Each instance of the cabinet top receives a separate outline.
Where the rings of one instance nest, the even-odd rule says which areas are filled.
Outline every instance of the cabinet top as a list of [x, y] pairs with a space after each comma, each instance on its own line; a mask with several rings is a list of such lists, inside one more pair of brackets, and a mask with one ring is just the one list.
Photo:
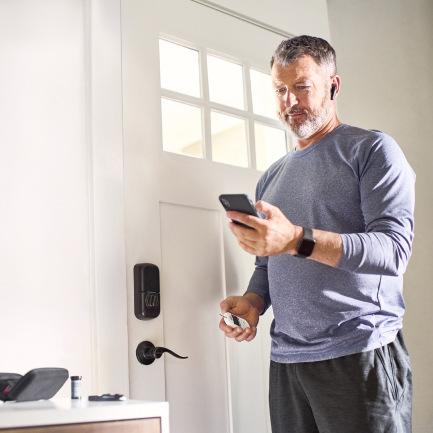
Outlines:
[[168, 425], [168, 402], [159, 402], [135, 400], [130, 400], [111, 402], [98, 402], [88, 401], [86, 397], [80, 400], [62, 399], [43, 400], [31, 402], [9, 403], [0, 404], [0, 429], [23, 427], [30, 427], [46, 425], [84, 423], [159, 417], [161, 420], [161, 426]]

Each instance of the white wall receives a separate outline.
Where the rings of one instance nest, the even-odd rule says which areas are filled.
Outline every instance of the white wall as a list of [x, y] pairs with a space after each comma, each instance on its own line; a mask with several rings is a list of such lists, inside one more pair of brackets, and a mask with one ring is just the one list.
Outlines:
[[[85, 395], [100, 391], [128, 392], [126, 321], [126, 296], [124, 248], [120, 54], [120, 1], [93, 2], [70, 0], [46, 0], [42, 1], [18, 0], [0, 2], [0, 302], [1, 329], [0, 334], [0, 371], [24, 373], [33, 368], [55, 366], [67, 368], [71, 375], [82, 375]], [[58, 395], [70, 396], [69, 382]]]
[[92, 356], [92, 332], [90, 295], [88, 189], [87, 176], [84, 3], [71, 1], [64, 2], [45, 2], [36, 4], [30, 1], [4, 2], [0, 3], [0, 47], [1, 51], [0, 86], [0, 207], [1, 211], [0, 236], [0, 290], [1, 320], [0, 343], [2, 350], [0, 371], [24, 373], [32, 368], [53, 366], [66, 367], [73, 374], [83, 375], [85, 390], [89, 389], [93, 379]]
[[433, 323], [431, 319], [433, 300], [432, 282], [433, 278], [433, 237], [431, 226], [433, 211], [433, 149], [431, 136], [433, 88], [432, 72], [433, 68], [433, 3], [429, 0], [363, 0], [328, 0], [332, 45], [336, 49], [338, 71], [342, 78], [342, 89], [338, 99], [338, 109], [340, 120], [346, 123], [366, 128], [382, 130], [396, 139], [417, 175], [416, 190], [415, 235], [412, 257], [404, 279], [404, 293], [407, 309], [404, 321], [404, 335], [410, 352], [414, 378], [414, 433], [432, 432], [433, 418]]

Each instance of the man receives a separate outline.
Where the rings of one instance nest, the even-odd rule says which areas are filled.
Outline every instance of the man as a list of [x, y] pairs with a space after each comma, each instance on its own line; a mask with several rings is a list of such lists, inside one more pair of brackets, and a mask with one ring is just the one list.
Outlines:
[[250, 325], [246, 330], [229, 328], [222, 319], [220, 326], [227, 337], [250, 342], [256, 335], [259, 318], [272, 303], [275, 319], [271, 325], [270, 410], [273, 433], [352, 433], [411, 432], [412, 384], [409, 357], [401, 332], [404, 304], [402, 294], [402, 277], [410, 256], [413, 235], [414, 185], [415, 177], [401, 150], [392, 138], [378, 131], [370, 131], [342, 124], [336, 116], [335, 99], [340, 90], [340, 78], [336, 73], [335, 52], [325, 40], [309, 36], [302, 36], [281, 42], [271, 59], [272, 79], [280, 121], [299, 139], [296, 148], [274, 164], [264, 173], [257, 186], [257, 210], [267, 217], [262, 219], [236, 212], [228, 212], [226, 216], [254, 228], [245, 228], [233, 223], [228, 224], [243, 250], [257, 256], [255, 270], [245, 296], [231, 296], [221, 303], [222, 314], [229, 311], [247, 320]]

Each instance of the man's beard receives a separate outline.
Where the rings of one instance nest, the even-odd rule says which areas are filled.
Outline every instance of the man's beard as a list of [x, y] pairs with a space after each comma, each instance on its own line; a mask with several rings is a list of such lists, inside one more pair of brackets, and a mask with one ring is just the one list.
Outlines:
[[[286, 130], [300, 139], [305, 139], [310, 137], [321, 127], [326, 123], [331, 105], [325, 96], [320, 107], [320, 108], [314, 111], [310, 112], [305, 109], [304, 110], [300, 110], [292, 108], [288, 108], [283, 112], [279, 112], [278, 116]], [[299, 119], [290, 119], [289, 114], [296, 114], [299, 113], [304, 113], [307, 118], [303, 121], [299, 121]], [[325, 92], [326, 96], [329, 92]]]

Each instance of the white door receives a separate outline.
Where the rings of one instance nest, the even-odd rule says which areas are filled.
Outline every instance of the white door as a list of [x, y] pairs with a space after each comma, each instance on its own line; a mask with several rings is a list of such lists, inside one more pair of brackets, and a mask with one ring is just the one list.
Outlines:
[[[167, 400], [170, 404], [170, 432], [175, 433], [270, 432], [267, 399], [271, 311], [261, 318], [257, 339], [250, 343], [227, 341], [219, 329], [219, 303], [228, 295], [244, 293], [254, 268], [254, 258], [242, 251], [227, 227], [228, 221], [218, 200], [221, 193], [246, 193], [253, 197], [256, 184], [262, 173], [258, 170], [286, 151], [287, 136], [269, 112], [269, 101], [261, 86], [269, 82], [269, 59], [282, 37], [188, 0], [122, 0], [122, 53], [126, 245], [128, 280], [128, 309], [130, 392], [132, 398]], [[155, 263], [161, 270], [161, 315], [152, 321], [140, 321], [134, 317], [132, 267], [137, 263]], [[167, 354], [149, 366], [139, 364], [135, 356], [136, 345], [145, 340], [166, 347], [189, 359], [176, 359]]]

